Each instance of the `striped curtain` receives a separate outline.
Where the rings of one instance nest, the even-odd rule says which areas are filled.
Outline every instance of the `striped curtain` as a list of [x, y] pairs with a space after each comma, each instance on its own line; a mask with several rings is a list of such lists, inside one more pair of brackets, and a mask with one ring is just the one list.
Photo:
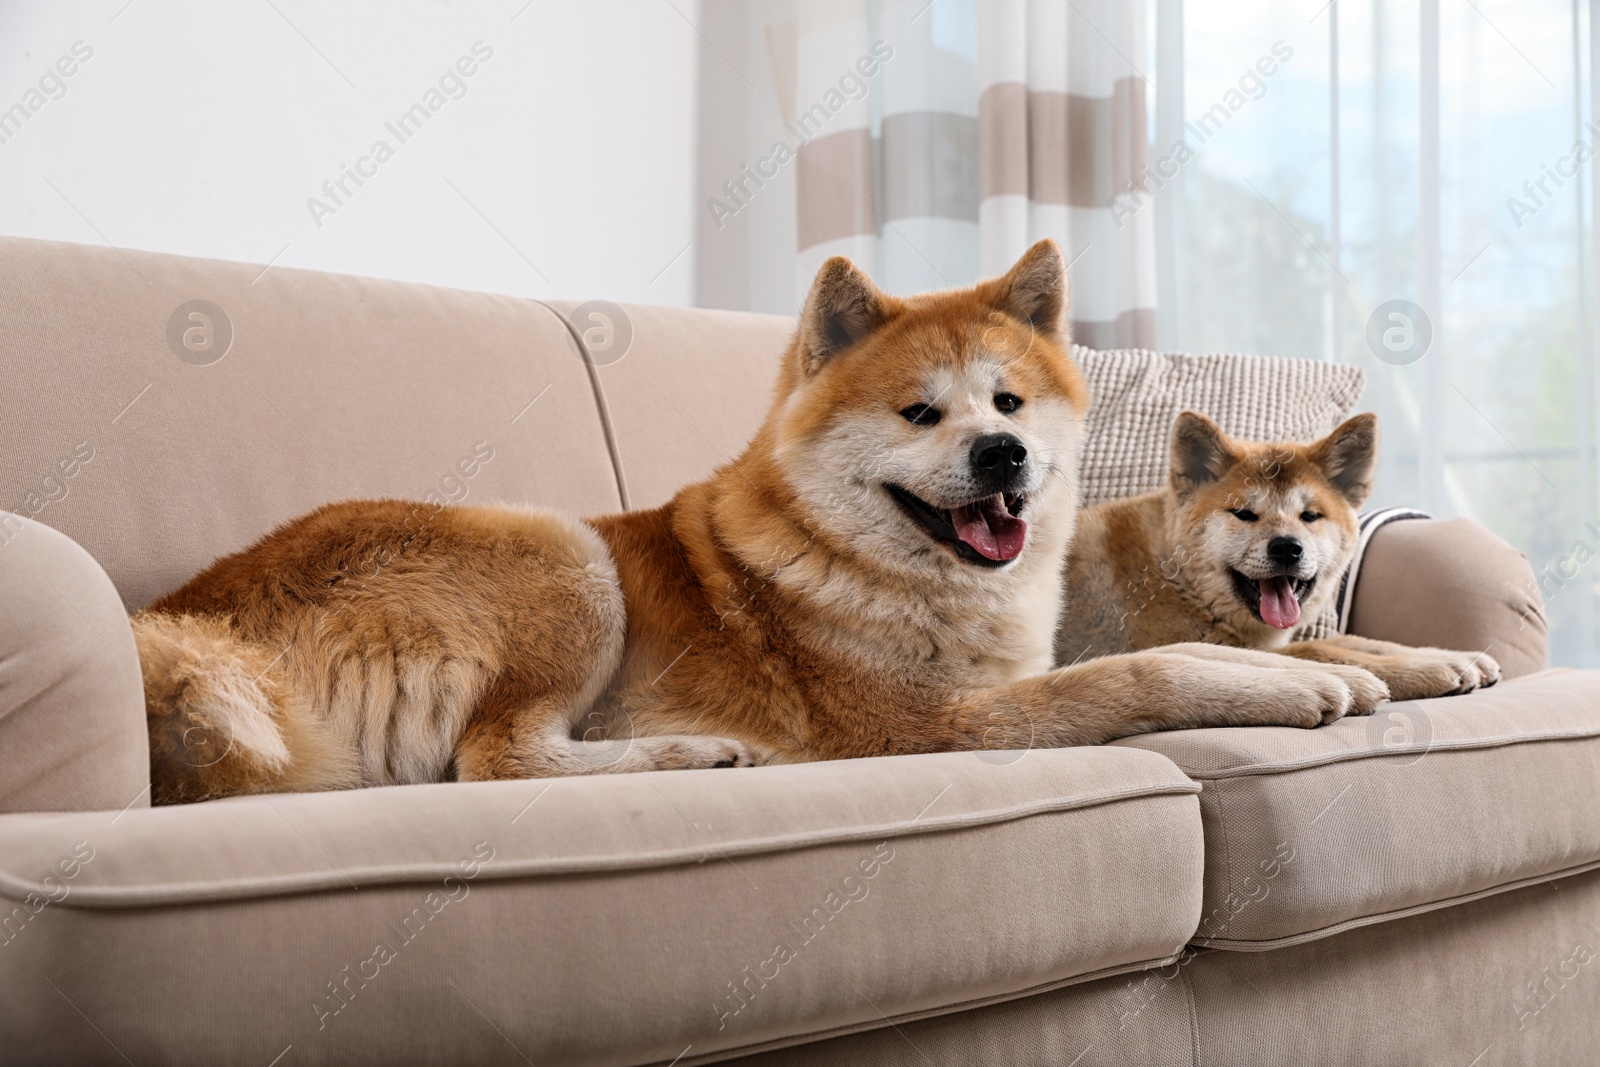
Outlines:
[[1056, 238], [1072, 262], [1073, 340], [1094, 348], [1155, 347], [1156, 292], [1153, 215], [1146, 197], [1116, 199], [1143, 179], [1148, 138], [1144, 58], [1148, 50], [1145, 0], [801, 0], [798, 13], [794, 117], [789, 130], [800, 140], [796, 166], [797, 289], [802, 295], [819, 265], [830, 255], [845, 254], [870, 271], [887, 291], [905, 293], [961, 285], [1004, 271], [1033, 241]]

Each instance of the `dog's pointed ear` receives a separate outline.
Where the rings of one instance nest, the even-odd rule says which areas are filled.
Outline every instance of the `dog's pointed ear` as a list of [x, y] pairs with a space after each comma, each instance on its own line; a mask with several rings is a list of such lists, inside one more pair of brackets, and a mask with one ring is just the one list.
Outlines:
[[1171, 442], [1170, 477], [1172, 488], [1181, 497], [1210, 482], [1218, 480], [1230, 470], [1239, 458], [1231, 441], [1213, 421], [1195, 411], [1183, 411], [1174, 424]]
[[1377, 456], [1378, 437], [1377, 416], [1371, 413], [1362, 413], [1348, 419], [1328, 435], [1310, 446], [1309, 455], [1333, 487], [1354, 507], [1359, 508], [1370, 495]]
[[857, 343], [884, 323], [886, 315], [885, 297], [865, 274], [844, 256], [833, 256], [825, 262], [816, 276], [801, 313], [798, 336], [798, 346], [802, 373], [807, 377], [815, 373], [838, 352]]
[[1053, 240], [1045, 239], [1034, 244], [1005, 275], [985, 284], [989, 301], [999, 309], [1031, 324], [1036, 331], [1058, 343], [1064, 343], [1067, 335], [1068, 288], [1067, 267], [1060, 248]]

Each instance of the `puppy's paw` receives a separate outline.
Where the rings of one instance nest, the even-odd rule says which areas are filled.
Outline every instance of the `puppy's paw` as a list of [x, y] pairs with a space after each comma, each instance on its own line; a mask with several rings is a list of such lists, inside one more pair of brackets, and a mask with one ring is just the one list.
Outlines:
[[1501, 667], [1489, 654], [1417, 647], [1404, 653], [1384, 657], [1385, 662], [1376, 668], [1388, 683], [1396, 699], [1406, 700], [1438, 697], [1468, 693], [1478, 688], [1494, 684], [1500, 680]]
[[1479, 687], [1487, 687], [1495, 685], [1502, 679], [1502, 669], [1497, 660], [1490, 656], [1485, 652], [1473, 653], [1473, 665], [1477, 668], [1479, 675]]

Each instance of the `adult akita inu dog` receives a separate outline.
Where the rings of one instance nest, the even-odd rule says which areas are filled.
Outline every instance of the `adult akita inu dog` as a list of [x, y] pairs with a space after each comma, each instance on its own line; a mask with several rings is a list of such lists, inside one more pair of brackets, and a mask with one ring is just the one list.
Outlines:
[[770, 415], [742, 456], [660, 508], [582, 521], [514, 507], [447, 507], [414, 522], [419, 506], [399, 501], [335, 503], [287, 524], [153, 604], [134, 619], [145, 676], [155, 800], [168, 803], [244, 792], [724, 766], [967, 749], [1093, 744], [1146, 730], [1231, 724], [1314, 725], [1379, 705], [1388, 691], [1367, 671], [1200, 645], [1050, 670], [1063, 567], [1078, 507], [1077, 466], [1086, 387], [1066, 351], [1066, 273], [1058, 247], [1043, 241], [1004, 276], [969, 289], [899, 300], [881, 293], [844, 258], [822, 266], [785, 355]]
[[1359, 665], [1383, 679], [1395, 699], [1435, 698], [1496, 683], [1500, 667], [1487, 653], [1411, 647], [1348, 635], [1294, 642], [1291, 634], [1303, 617], [1315, 618], [1333, 599], [1357, 546], [1357, 510], [1370, 494], [1377, 444], [1376, 416], [1366, 413], [1350, 418], [1324, 438], [1311, 444], [1244, 442], [1227, 437], [1209, 418], [1184, 411], [1174, 423], [1169, 486], [1164, 490], [1084, 508], [1069, 558], [1067, 603], [1056, 643], [1060, 662], [1194, 640], [1276, 652], [1312, 661]]

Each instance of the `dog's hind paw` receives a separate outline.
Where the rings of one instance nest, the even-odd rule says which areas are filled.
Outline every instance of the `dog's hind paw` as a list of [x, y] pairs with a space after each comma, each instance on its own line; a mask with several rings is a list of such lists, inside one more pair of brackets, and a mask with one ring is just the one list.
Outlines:
[[656, 770], [729, 768], [759, 766], [771, 761], [773, 755], [762, 748], [729, 738], [677, 735], [640, 739], [634, 743], [648, 748]]

